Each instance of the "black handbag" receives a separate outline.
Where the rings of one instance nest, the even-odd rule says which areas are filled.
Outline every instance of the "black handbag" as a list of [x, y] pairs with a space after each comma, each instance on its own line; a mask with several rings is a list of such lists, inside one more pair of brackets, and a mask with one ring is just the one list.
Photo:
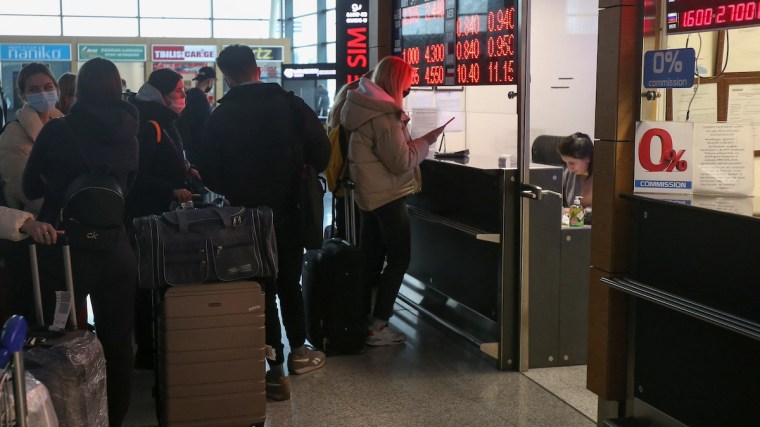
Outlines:
[[232, 281], [253, 278], [272, 278], [277, 276], [277, 252], [272, 212], [268, 207], [251, 208], [237, 207], [208, 207], [200, 209], [180, 209], [157, 215], [136, 218], [133, 222], [137, 246], [139, 274], [139, 287], [144, 288], [198, 284], [219, 281]]

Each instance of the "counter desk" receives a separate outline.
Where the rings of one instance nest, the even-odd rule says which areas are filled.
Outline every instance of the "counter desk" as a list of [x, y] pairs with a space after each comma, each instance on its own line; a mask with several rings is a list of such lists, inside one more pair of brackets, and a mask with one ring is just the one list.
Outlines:
[[760, 242], [760, 219], [752, 214], [753, 198], [702, 196], [665, 196], [636, 194], [623, 196], [634, 202], [633, 257], [630, 276], [602, 278], [602, 283], [633, 296], [628, 341], [628, 363], [632, 378], [628, 399], [632, 405], [634, 417], [668, 425], [711, 426], [724, 425], [759, 425], [756, 406], [760, 399], [760, 265], [757, 246]]
[[[423, 191], [408, 198], [412, 238], [412, 260], [400, 293], [400, 298], [447, 327], [465, 337], [495, 357], [501, 357], [506, 369], [515, 369], [518, 354], [519, 272], [515, 251], [519, 241], [520, 223], [519, 218], [518, 171], [514, 163], [503, 169], [498, 168], [498, 158], [472, 155], [464, 159], [449, 160], [427, 159], [421, 165]], [[552, 283], [545, 286], [531, 286], [530, 300], [550, 298], [554, 308], [537, 304], [535, 321], [532, 311], [530, 319], [531, 334], [548, 338], [557, 349], [540, 358], [552, 357], [555, 365], [560, 358], [557, 332], [559, 319], [559, 295], [561, 239], [561, 199], [550, 194], [530, 204], [531, 238], [531, 255], [542, 261], [531, 268], [531, 282]], [[562, 167], [533, 164], [530, 169], [531, 183], [556, 192], [561, 192]], [[585, 359], [585, 323], [583, 324], [583, 341]], [[547, 288], [550, 295], [541, 295]]]

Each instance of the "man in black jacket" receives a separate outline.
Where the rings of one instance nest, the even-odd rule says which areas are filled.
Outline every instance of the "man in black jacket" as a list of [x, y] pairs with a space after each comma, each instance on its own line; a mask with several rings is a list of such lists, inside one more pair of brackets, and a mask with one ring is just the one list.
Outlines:
[[205, 123], [211, 113], [211, 105], [208, 101], [207, 95], [214, 87], [216, 80], [216, 73], [214, 67], [200, 67], [197, 77], [193, 78], [194, 83], [194, 87], [186, 91], [186, 106], [176, 123], [176, 125], [181, 135], [184, 146], [186, 156], [191, 163], [196, 162], [198, 148], [201, 143], [202, 130]]
[[288, 356], [289, 373], [300, 374], [322, 367], [325, 361], [325, 354], [304, 346], [306, 337], [303, 295], [300, 280], [303, 258], [303, 248], [299, 234], [298, 191], [297, 178], [302, 168], [297, 157], [297, 145], [302, 147], [304, 161], [319, 171], [324, 170], [328, 161], [330, 148], [326, 133], [314, 112], [299, 98], [283, 90], [279, 84], [262, 82], [253, 50], [249, 46], [231, 45], [222, 50], [217, 59], [217, 63], [231, 89], [220, 101], [204, 128], [201, 155], [197, 160], [197, 166], [207, 185], [214, 192], [225, 195], [233, 205], [250, 207], [269, 206], [273, 211], [278, 253], [279, 274], [276, 281], [264, 281], [266, 297], [266, 344], [274, 349], [274, 355], [268, 355], [269, 370], [266, 380], [268, 398], [276, 400], [287, 400], [290, 396], [289, 381], [284, 372], [284, 347], [281, 341], [281, 330], [276, 302], [277, 295], [282, 305], [283, 321], [292, 351]]

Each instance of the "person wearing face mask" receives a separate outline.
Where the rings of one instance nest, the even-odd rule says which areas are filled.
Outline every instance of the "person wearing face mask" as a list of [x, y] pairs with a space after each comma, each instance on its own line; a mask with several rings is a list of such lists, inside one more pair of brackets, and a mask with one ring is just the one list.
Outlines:
[[3, 189], [6, 200], [9, 207], [27, 211], [37, 216], [42, 206], [42, 199], [30, 200], [22, 193], [22, 175], [32, 149], [34, 142], [43, 126], [52, 119], [64, 116], [55, 106], [58, 99], [58, 88], [56, 80], [49, 68], [43, 64], [34, 62], [24, 66], [18, 76], [18, 88], [24, 103], [20, 110], [16, 112], [16, 121], [9, 123], [6, 128], [0, 136], [0, 175], [4, 184]]
[[443, 132], [445, 124], [415, 139], [411, 137], [406, 125], [410, 118], [403, 109], [403, 98], [408, 92], [413, 80], [414, 71], [410, 65], [398, 57], [390, 56], [382, 59], [375, 68], [371, 78], [362, 77], [356, 89], [348, 91], [341, 113], [341, 124], [351, 132], [348, 153], [350, 175], [355, 184], [355, 200], [361, 214], [360, 244], [365, 256], [365, 276], [378, 290], [372, 311], [366, 343], [373, 346], [403, 345], [407, 336], [391, 329], [388, 324], [404, 276], [411, 260], [411, 230], [405, 198], [421, 189], [419, 165], [428, 155], [430, 145], [434, 144]]
[[213, 89], [216, 82], [216, 73], [214, 67], [200, 67], [197, 77], [193, 78], [194, 86], [186, 92], [186, 106], [176, 124], [183, 140], [186, 157], [192, 163], [196, 161], [198, 148], [201, 143], [201, 137], [204, 124], [210, 115], [212, 110], [212, 106], [208, 100], [208, 93]]
[[[126, 225], [128, 230], [132, 230], [132, 219], [142, 216], [160, 214], [171, 209], [172, 202], [184, 202], [192, 200], [192, 194], [187, 187], [188, 174], [196, 173], [185, 160], [181, 136], [174, 124], [185, 106], [184, 82], [180, 74], [170, 69], [165, 68], [152, 71], [148, 80], [138, 91], [132, 102], [139, 112], [139, 169], [134, 187], [126, 199]], [[150, 291], [138, 289], [135, 302], [135, 339], [137, 346], [134, 365], [138, 368], [151, 368], [153, 359], [152, 321]]]

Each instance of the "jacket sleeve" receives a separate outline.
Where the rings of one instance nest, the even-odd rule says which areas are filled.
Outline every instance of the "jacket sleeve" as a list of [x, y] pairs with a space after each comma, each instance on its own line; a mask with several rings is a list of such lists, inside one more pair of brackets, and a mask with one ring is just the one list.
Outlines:
[[330, 143], [326, 132], [321, 122], [315, 112], [300, 98], [293, 97], [297, 114], [301, 116], [304, 129], [305, 140], [304, 141], [304, 158], [306, 162], [314, 167], [318, 171], [322, 171], [326, 169], [330, 155]]
[[229, 181], [226, 177], [224, 165], [226, 165], [222, 151], [222, 142], [224, 138], [220, 137], [220, 130], [216, 128], [221, 120], [218, 114], [223, 113], [219, 110], [214, 112], [208, 120], [203, 128], [200, 149], [200, 154], [194, 165], [202, 177], [205, 185], [214, 192], [220, 194], [228, 195], [230, 190], [225, 184]]
[[142, 206], [148, 211], [153, 212], [157, 212], [165, 210], [171, 203], [174, 189], [170, 183], [152, 174], [151, 171], [157, 167], [154, 160], [157, 147], [155, 127], [147, 123], [146, 126], [141, 125], [138, 136], [139, 142], [139, 168], [132, 187], [129, 193], [138, 198], [137, 203]]
[[417, 166], [428, 156], [429, 150], [429, 144], [421, 138], [408, 141], [406, 135], [403, 123], [399, 120], [389, 119], [389, 116], [385, 116], [374, 120], [375, 136], [376, 145], [374, 149], [376, 155], [387, 169], [394, 174], [400, 174], [410, 170]]
[[6, 207], [0, 205], [0, 239], [6, 239], [16, 241], [21, 240], [27, 236], [18, 230], [28, 219], [33, 219], [34, 217], [31, 213]]
[[55, 129], [56, 123], [51, 121], [48, 125], [44, 126], [37, 138], [33, 146], [32, 151], [27, 161], [23, 176], [22, 185], [24, 196], [30, 200], [38, 199], [44, 196], [46, 188], [44, 175], [47, 168], [48, 154], [50, 144], [55, 142], [56, 135], [60, 135], [63, 129]]

